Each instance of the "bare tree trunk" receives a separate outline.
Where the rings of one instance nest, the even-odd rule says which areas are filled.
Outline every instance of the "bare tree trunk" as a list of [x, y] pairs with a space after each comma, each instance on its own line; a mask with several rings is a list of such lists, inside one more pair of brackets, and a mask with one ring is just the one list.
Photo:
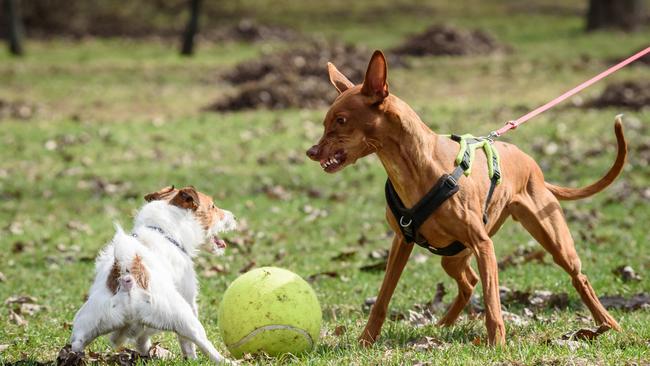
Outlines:
[[590, 0], [589, 5], [589, 9], [587, 15], [587, 23], [586, 30], [590, 31], [607, 28], [612, 28], [621, 29], [627, 31], [632, 31], [637, 29], [643, 22], [644, 7], [643, 0]]
[[194, 44], [195, 36], [198, 30], [198, 24], [200, 9], [200, 0], [190, 0], [190, 15], [183, 37], [182, 43], [181, 54], [188, 56], [192, 55], [194, 50]]
[[18, 56], [23, 55], [22, 38], [23, 28], [19, 8], [19, 0], [4, 0], [3, 4], [7, 27], [7, 37], [9, 49], [12, 54]]

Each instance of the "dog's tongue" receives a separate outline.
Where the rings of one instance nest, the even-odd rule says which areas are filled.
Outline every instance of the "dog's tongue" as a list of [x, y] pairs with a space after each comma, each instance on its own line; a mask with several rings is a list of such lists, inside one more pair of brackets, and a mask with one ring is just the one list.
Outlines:
[[222, 239], [216, 236], [213, 236], [212, 239], [214, 244], [220, 249], [224, 249], [227, 247], [227, 243]]

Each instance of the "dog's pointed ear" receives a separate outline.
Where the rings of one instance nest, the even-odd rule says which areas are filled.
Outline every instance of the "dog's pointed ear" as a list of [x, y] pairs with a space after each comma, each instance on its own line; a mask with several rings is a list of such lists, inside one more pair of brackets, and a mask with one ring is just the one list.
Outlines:
[[151, 201], [164, 199], [172, 194], [175, 190], [174, 186], [173, 185], [161, 189], [161, 190], [154, 192], [148, 194], [144, 196], [144, 198], [147, 202], [151, 202]]
[[385, 57], [381, 51], [376, 50], [373, 54], [369, 63], [365, 76], [364, 82], [361, 90], [362, 94], [373, 98], [374, 102], [378, 102], [383, 100], [389, 95], [387, 81], [387, 63]]
[[337, 69], [335, 65], [328, 61], [327, 65], [329, 77], [331, 82], [337, 90], [338, 90], [339, 94], [354, 86], [354, 84], [344, 75]]
[[179, 190], [177, 194], [171, 199], [169, 203], [178, 207], [186, 209], [197, 210], [199, 206], [199, 199], [198, 194], [195, 188], [191, 186], [185, 187]]

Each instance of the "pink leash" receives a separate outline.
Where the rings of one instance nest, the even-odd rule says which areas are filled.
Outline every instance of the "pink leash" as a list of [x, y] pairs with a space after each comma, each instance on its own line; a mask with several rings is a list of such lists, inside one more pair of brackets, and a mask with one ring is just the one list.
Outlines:
[[568, 91], [547, 103], [524, 115], [516, 120], [507, 122], [506, 125], [499, 129], [490, 133], [488, 137], [493, 138], [499, 137], [508, 131], [515, 128], [542, 113], [553, 107], [586, 88], [615, 72], [642, 57], [649, 53], [650, 53], [650, 47], [647, 48], [622, 61], [590, 79]]

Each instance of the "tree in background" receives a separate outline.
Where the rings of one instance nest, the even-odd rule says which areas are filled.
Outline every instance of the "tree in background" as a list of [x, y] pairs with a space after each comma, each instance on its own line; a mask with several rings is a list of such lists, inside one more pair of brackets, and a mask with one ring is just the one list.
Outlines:
[[6, 18], [8, 46], [11, 54], [19, 56], [23, 54], [22, 39], [22, 35], [23, 31], [22, 26], [22, 22], [19, 10], [19, 0], [4, 0], [3, 3], [4, 13]]
[[181, 54], [184, 55], [189, 56], [193, 54], [195, 36], [198, 30], [198, 24], [200, 9], [200, 0], [190, 0], [190, 14], [189, 18], [183, 37], [182, 41]]
[[607, 28], [615, 28], [630, 31], [635, 30], [641, 26], [644, 20], [644, 0], [590, 0], [587, 15], [587, 31], [590, 31]]

